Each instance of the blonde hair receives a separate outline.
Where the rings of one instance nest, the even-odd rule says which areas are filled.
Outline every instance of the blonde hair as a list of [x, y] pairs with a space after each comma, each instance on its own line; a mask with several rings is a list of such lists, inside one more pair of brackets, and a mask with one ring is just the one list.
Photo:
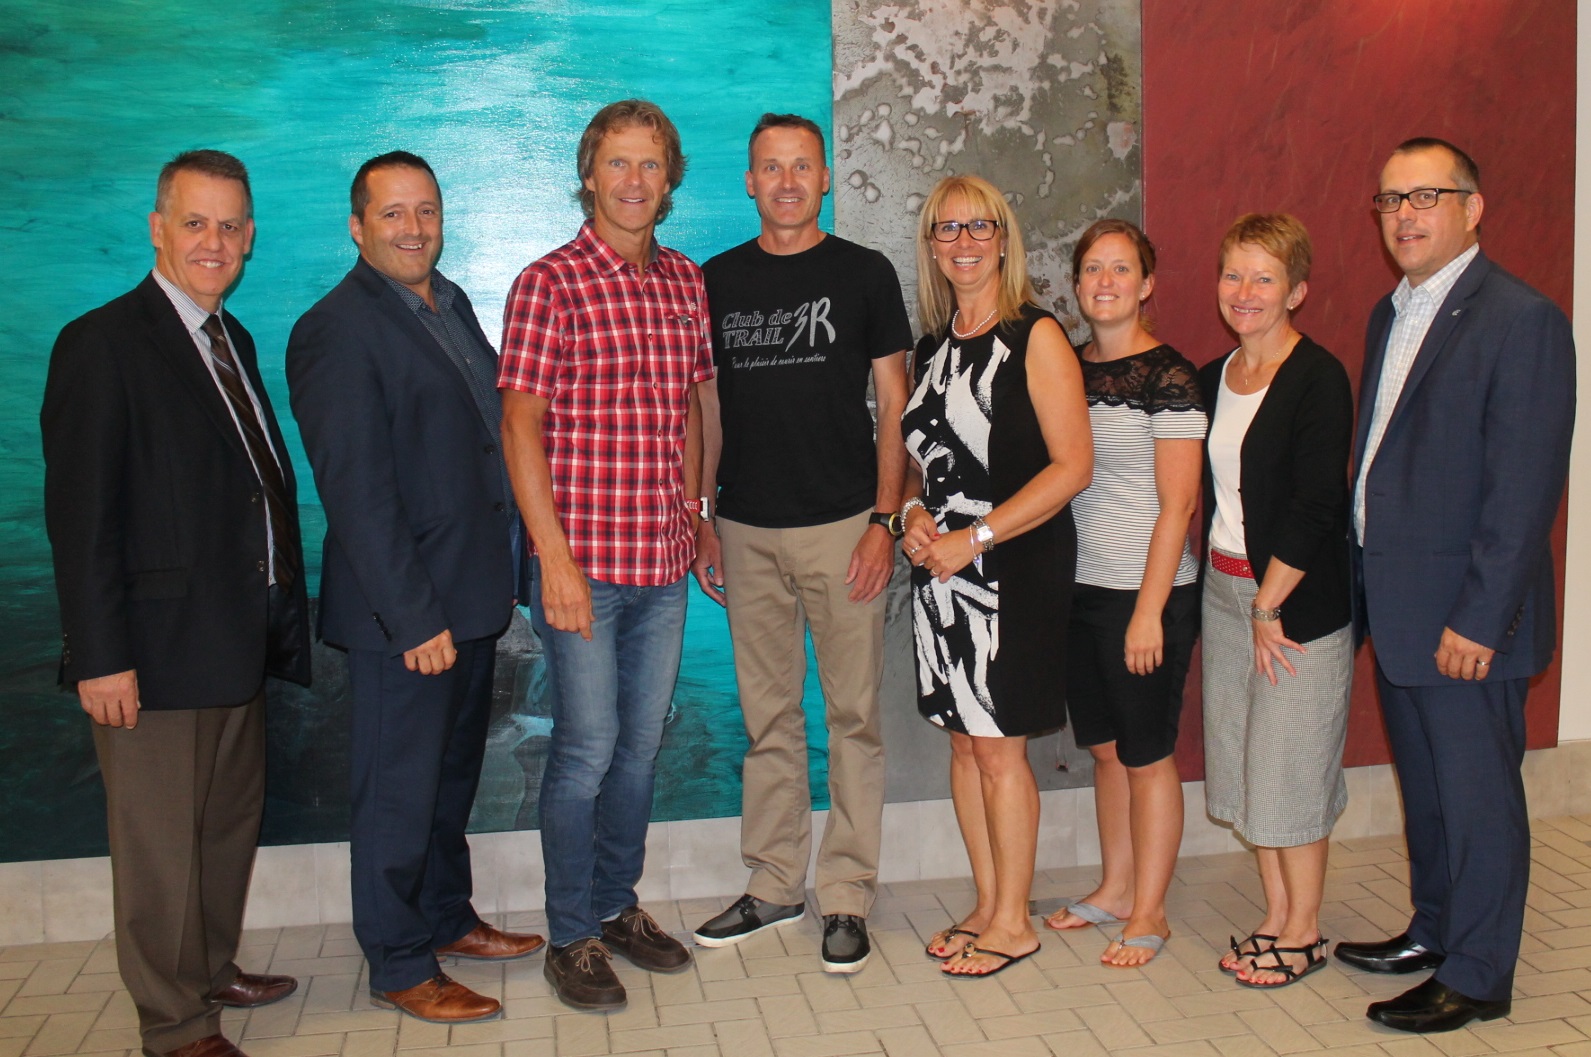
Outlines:
[[980, 176], [958, 175], [944, 178], [930, 192], [920, 211], [917, 242], [918, 319], [926, 333], [939, 334], [947, 328], [956, 309], [954, 294], [948, 279], [941, 273], [934, 259], [936, 244], [932, 232], [946, 200], [954, 195], [961, 195], [973, 213], [997, 220], [1004, 239], [1005, 254], [999, 263], [1000, 271], [997, 305], [999, 319], [1003, 323], [1018, 319], [1025, 304], [1037, 304], [1037, 297], [1026, 271], [1024, 246], [1015, 215], [998, 189]]
[[1241, 245], [1253, 246], [1267, 253], [1282, 264], [1287, 274], [1290, 287], [1295, 287], [1308, 279], [1312, 262], [1312, 246], [1310, 237], [1303, 223], [1290, 213], [1248, 213], [1237, 218], [1229, 228], [1221, 243], [1218, 261], [1218, 272], [1224, 268], [1228, 254]]

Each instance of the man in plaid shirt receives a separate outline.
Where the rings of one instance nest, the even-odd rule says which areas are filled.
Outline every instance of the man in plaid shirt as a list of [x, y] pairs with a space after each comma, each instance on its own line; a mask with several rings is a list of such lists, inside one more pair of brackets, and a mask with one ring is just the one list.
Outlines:
[[676, 128], [655, 104], [631, 99], [605, 106], [588, 125], [579, 145], [580, 201], [588, 219], [574, 240], [524, 269], [506, 304], [499, 382], [503, 398], [503, 443], [515, 496], [533, 543], [531, 621], [544, 646], [554, 727], [540, 795], [550, 939], [545, 973], [561, 1000], [580, 1009], [613, 1009], [626, 1003], [625, 990], [610, 966], [611, 947], [650, 972], [687, 969], [691, 955], [638, 906], [635, 886], [642, 875], [656, 760], [679, 666], [687, 595], [686, 578], [704, 522], [699, 517], [700, 414], [695, 385], [713, 376], [702, 273], [686, 257], [656, 244], [652, 230], [667, 214], [686, 165]]

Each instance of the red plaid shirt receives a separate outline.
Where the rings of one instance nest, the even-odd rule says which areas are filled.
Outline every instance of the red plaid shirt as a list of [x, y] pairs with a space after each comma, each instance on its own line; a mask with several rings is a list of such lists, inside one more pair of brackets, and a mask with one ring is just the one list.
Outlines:
[[643, 281], [634, 266], [596, 236], [588, 220], [574, 240], [530, 265], [517, 278], [506, 302], [498, 387], [532, 393], [550, 401], [543, 425], [543, 441], [550, 464], [555, 506], [575, 559], [587, 576], [606, 582], [640, 586], [669, 585], [684, 575], [694, 557], [694, 525], [684, 506], [682, 470], [690, 387], [714, 374], [704, 283], [699, 268], [681, 253], [658, 246]]

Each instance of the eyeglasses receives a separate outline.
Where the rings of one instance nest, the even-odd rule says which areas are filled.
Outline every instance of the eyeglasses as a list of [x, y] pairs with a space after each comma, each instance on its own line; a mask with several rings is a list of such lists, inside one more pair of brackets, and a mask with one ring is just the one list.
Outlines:
[[1438, 203], [1441, 195], [1451, 193], [1467, 194], [1475, 193], [1467, 189], [1449, 188], [1419, 188], [1406, 193], [1383, 193], [1372, 196], [1372, 201], [1379, 212], [1386, 213], [1397, 213], [1406, 199], [1415, 210], [1430, 209]]
[[933, 238], [937, 241], [948, 243], [956, 240], [963, 229], [976, 241], [989, 241], [1001, 225], [997, 220], [975, 219], [966, 222], [954, 221], [944, 221], [934, 224], [932, 228]]

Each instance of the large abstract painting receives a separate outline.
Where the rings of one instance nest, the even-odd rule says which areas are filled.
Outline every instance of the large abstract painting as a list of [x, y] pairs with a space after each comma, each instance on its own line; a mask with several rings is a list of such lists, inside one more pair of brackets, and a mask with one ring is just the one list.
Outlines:
[[[146, 222], [158, 166], [179, 150], [208, 145], [237, 153], [252, 170], [259, 235], [230, 306], [256, 336], [267, 386], [279, 411], [287, 408], [281, 356], [292, 322], [342, 276], [356, 255], [346, 228], [348, 180], [361, 160], [398, 147], [426, 155], [439, 174], [448, 210], [443, 270], [469, 292], [490, 335], [517, 270], [572, 236], [578, 224], [574, 152], [583, 124], [604, 103], [631, 95], [654, 99], [678, 123], [691, 167], [659, 238], [700, 260], [756, 234], [756, 215], [742, 188], [747, 133], [764, 110], [803, 112], [830, 130], [842, 233], [891, 252], [910, 286], [909, 248], [919, 196], [944, 171], [983, 168], [1009, 187], [1033, 232], [1046, 294], [1065, 301], [1057, 270], [1068, 236], [1105, 211], [1137, 215], [1137, 4], [1126, 0], [877, 4], [816, 0], [458, 0], [159, 0], [0, 0], [0, 155], [7, 191], [0, 209], [0, 433], [0, 862], [104, 854], [103, 799], [86, 722], [73, 698], [57, 690], [58, 628], [42, 505], [37, 413], [50, 346], [62, 324], [131, 287], [152, 265]], [[723, 612], [693, 588], [683, 667], [661, 761], [656, 819], [732, 816], [740, 812], [739, 762], [745, 745]], [[343, 840], [346, 831], [347, 685], [340, 655], [318, 650], [312, 691], [272, 686], [267, 843]], [[475, 829], [534, 829], [548, 720], [535, 641], [519, 618], [500, 646], [494, 716]], [[885, 706], [892, 800], [944, 795], [943, 736], [915, 717], [900, 607], [892, 605]], [[298, 465], [312, 592], [324, 522], [293, 423], [283, 415], [291, 455]], [[814, 806], [826, 807], [821, 695], [810, 665], [807, 690]], [[1034, 750], [1048, 759], [1046, 786], [1087, 780], [1066, 770], [1066, 735]]]

